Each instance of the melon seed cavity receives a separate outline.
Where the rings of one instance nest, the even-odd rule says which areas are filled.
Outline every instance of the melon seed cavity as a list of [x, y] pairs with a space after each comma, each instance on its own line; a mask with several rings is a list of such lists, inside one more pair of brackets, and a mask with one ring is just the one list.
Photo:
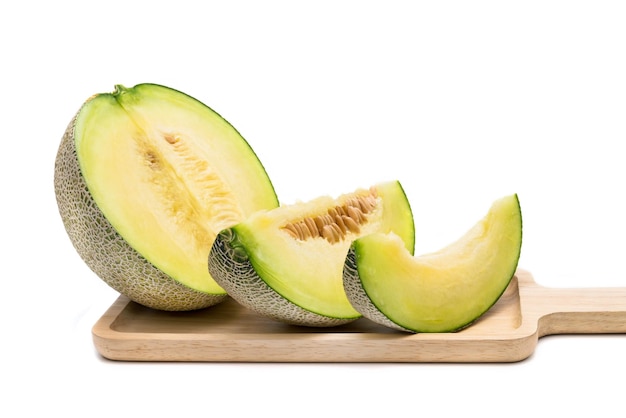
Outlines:
[[368, 195], [353, 196], [348, 198], [344, 204], [335, 206], [328, 209], [327, 213], [312, 217], [308, 217], [301, 220], [286, 224], [282, 229], [284, 230], [295, 239], [303, 241], [308, 239], [322, 237], [332, 244], [342, 241], [348, 233], [359, 234], [361, 226], [367, 223], [367, 215], [375, 209], [377, 204], [376, 193], [372, 189]]

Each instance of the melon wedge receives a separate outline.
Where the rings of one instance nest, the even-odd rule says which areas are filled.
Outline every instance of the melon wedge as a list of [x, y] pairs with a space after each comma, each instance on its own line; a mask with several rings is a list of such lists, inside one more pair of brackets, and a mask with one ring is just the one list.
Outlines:
[[228, 296], [209, 274], [206, 263], [211, 246], [218, 232], [243, 220], [255, 211], [277, 207], [278, 201], [268, 175], [253, 150], [232, 125], [203, 103], [177, 90], [154, 84], [140, 84], [130, 89], [117, 85], [113, 93], [97, 94], [86, 101], [72, 120], [63, 136], [55, 162], [54, 185], [59, 211], [66, 230], [76, 250], [89, 267], [110, 286], [136, 302], [151, 308], [176, 311], [204, 308], [220, 302]]
[[260, 314], [288, 324], [316, 327], [341, 325], [353, 321], [361, 316], [350, 304], [343, 289], [342, 280], [343, 264], [352, 241], [358, 237], [376, 232], [394, 232], [400, 237], [404, 250], [411, 254], [414, 247], [414, 230], [412, 212], [402, 186], [395, 180], [342, 195], [337, 198], [323, 196], [308, 202], [302, 202], [256, 213], [244, 221], [223, 231], [217, 236], [209, 256], [209, 270], [217, 282], [239, 303]]
[[505, 290], [516, 271], [522, 244], [522, 222], [521, 211], [517, 195], [510, 195], [495, 201], [486, 216], [457, 241], [434, 253], [414, 256], [405, 249], [402, 240], [393, 233], [368, 235], [357, 239], [353, 242], [345, 261], [343, 277], [345, 291], [352, 305], [365, 317], [382, 325], [399, 330], [411, 332], [450, 332], [459, 330], [473, 323], [494, 304]]

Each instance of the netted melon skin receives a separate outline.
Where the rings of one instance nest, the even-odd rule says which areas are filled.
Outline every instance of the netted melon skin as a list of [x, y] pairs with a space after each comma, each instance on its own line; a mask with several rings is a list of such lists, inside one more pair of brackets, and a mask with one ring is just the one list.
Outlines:
[[379, 310], [371, 301], [361, 283], [357, 267], [356, 259], [356, 255], [353, 248], [350, 248], [346, 257], [343, 272], [343, 282], [344, 290], [353, 308], [360, 313], [366, 318], [376, 323], [396, 330], [414, 333], [414, 331], [405, 328], [392, 321]]
[[101, 279], [114, 289], [135, 302], [150, 308], [168, 311], [185, 311], [201, 309], [218, 304], [227, 298], [227, 294], [208, 294], [197, 291], [179, 283], [164, 273], [133, 249], [113, 227], [99, 209], [90, 194], [80, 170], [74, 140], [74, 130], [77, 114], [69, 124], [64, 134], [56, 156], [54, 172], [54, 186], [59, 212], [68, 235], [74, 247], [87, 266]]
[[305, 309], [289, 301], [266, 284], [256, 272], [247, 255], [243, 249], [232, 246], [234, 234], [233, 229], [227, 229], [218, 234], [212, 246], [208, 260], [209, 272], [216, 282], [227, 291], [230, 296], [241, 305], [263, 316], [276, 321], [292, 325], [311, 327], [332, 327], [346, 324], [352, 322], [358, 318], [334, 318], [318, 314]]

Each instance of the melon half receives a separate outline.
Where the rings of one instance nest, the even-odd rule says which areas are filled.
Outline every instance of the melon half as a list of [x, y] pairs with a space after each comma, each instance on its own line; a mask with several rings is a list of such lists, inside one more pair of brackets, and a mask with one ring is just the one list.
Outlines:
[[54, 185], [59, 211], [66, 230], [76, 250], [89, 267], [110, 286], [136, 302], [151, 308], [176, 311], [204, 308], [226, 299], [226, 292], [208, 273], [207, 256], [218, 232], [240, 222], [256, 211], [278, 207], [278, 201], [267, 173], [250, 146], [232, 125], [203, 103], [177, 90], [154, 84], [140, 84], [131, 89], [118, 85], [112, 93], [97, 94], [86, 101], [72, 120], [62, 139], [55, 162]]

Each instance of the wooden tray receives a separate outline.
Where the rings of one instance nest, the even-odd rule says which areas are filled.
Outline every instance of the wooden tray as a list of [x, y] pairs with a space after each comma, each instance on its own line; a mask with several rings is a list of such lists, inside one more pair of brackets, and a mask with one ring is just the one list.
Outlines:
[[408, 334], [388, 329], [363, 318], [347, 325], [330, 328], [310, 328], [287, 325], [260, 316], [242, 307], [231, 299], [213, 307], [193, 312], [166, 312], [149, 309], [120, 296], [92, 328], [93, 340], [98, 352], [107, 359], [129, 361], [271, 362], [513, 362], [523, 360], [532, 354], [540, 337], [550, 334], [613, 333], [626, 333], [626, 288], [555, 289], [543, 287], [535, 283], [529, 272], [519, 269], [510, 285], [497, 304], [473, 325], [456, 333]]

